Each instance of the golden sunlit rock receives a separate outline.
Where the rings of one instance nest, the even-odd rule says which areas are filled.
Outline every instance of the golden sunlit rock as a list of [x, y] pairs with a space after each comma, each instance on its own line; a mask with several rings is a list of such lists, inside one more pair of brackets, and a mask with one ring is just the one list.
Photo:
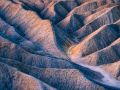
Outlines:
[[120, 90], [120, 43], [120, 0], [0, 0], [0, 90]]

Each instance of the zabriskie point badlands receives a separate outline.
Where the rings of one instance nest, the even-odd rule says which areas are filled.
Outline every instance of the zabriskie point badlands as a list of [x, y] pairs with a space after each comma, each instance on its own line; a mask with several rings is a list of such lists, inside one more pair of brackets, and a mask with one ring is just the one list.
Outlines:
[[0, 90], [120, 90], [120, 0], [0, 0]]

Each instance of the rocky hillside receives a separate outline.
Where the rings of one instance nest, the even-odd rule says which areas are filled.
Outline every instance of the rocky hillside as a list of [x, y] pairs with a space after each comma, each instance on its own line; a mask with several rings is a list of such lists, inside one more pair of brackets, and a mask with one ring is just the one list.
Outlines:
[[120, 0], [0, 0], [0, 90], [120, 90], [120, 28]]

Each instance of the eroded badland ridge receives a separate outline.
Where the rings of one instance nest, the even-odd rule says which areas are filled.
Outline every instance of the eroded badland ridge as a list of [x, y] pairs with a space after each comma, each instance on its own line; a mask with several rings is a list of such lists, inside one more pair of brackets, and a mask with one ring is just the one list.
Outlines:
[[120, 90], [120, 43], [120, 0], [0, 0], [0, 90]]

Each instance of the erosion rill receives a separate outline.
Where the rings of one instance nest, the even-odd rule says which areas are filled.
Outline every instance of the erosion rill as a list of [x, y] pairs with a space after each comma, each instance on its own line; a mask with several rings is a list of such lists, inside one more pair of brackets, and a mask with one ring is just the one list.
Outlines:
[[120, 90], [120, 28], [120, 0], [0, 0], [0, 90]]

